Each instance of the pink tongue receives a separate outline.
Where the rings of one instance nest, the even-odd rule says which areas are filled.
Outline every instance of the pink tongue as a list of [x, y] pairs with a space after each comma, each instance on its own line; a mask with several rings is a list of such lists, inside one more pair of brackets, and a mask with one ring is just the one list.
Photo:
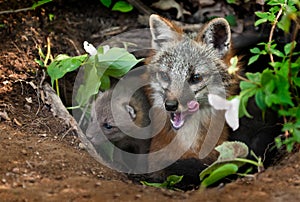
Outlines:
[[187, 103], [188, 108], [188, 112], [196, 112], [199, 108], [199, 103], [196, 101], [191, 101]]

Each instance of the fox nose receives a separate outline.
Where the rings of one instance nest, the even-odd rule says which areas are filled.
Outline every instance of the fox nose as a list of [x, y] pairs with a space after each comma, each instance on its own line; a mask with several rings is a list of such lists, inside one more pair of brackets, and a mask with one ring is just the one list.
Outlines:
[[165, 105], [165, 109], [168, 111], [176, 111], [178, 107], [178, 101], [176, 100], [166, 100]]

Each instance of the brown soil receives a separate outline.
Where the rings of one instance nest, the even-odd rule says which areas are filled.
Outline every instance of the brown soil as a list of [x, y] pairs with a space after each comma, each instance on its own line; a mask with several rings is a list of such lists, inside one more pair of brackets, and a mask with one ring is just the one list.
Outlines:
[[[252, 177], [239, 179], [231, 183], [202, 191], [194, 191], [184, 192], [152, 188], [132, 183], [125, 175], [109, 169], [96, 161], [83, 149], [79, 145], [80, 141], [68, 129], [60, 119], [54, 117], [47, 106], [43, 105], [39, 98], [34, 85], [39, 86], [39, 78], [35, 76], [41, 74], [41, 69], [33, 60], [38, 57], [37, 45], [40, 45], [45, 51], [46, 37], [51, 39], [53, 56], [59, 53], [66, 53], [73, 56], [83, 52], [81, 43], [86, 40], [96, 45], [109, 36], [102, 34], [110, 28], [127, 25], [128, 29], [137, 27], [137, 13], [122, 14], [111, 12], [100, 5], [99, 1], [70, 1], [58, 1], [54, 4], [50, 4], [36, 10], [0, 15], [0, 24], [4, 24], [0, 34], [0, 110], [1, 114], [0, 127], [0, 201], [163, 201], [167, 200], [172, 201], [264, 201], [300, 201], [300, 152], [289, 155], [276, 165], [269, 168], [264, 172]], [[16, 9], [32, 6], [32, 1], [0, 1], [0, 10]], [[51, 23], [48, 18], [49, 13], [54, 14], [55, 18]]]

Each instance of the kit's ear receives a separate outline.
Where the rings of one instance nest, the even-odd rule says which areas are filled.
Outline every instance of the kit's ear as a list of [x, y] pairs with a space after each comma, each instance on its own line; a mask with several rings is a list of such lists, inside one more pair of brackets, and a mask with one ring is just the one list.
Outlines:
[[125, 104], [125, 108], [126, 110], [129, 114], [133, 121], [136, 117], [136, 112], [133, 107], [128, 104]]
[[177, 40], [181, 38], [182, 30], [172, 23], [166, 19], [159, 16], [160, 15], [152, 14], [149, 19], [150, 28], [152, 37], [152, 48], [156, 49], [160, 49], [164, 44], [172, 41]]
[[224, 56], [229, 52], [231, 44], [231, 35], [230, 26], [227, 21], [223, 18], [215, 18], [202, 27], [198, 35], [196, 40], [206, 44], [215, 48], [220, 55], [220, 58]]

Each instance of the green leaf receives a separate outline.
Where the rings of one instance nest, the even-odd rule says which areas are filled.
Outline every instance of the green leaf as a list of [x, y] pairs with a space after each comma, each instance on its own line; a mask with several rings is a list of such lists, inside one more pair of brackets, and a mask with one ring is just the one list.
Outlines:
[[267, 18], [269, 15], [269, 13], [265, 12], [261, 12], [257, 11], [259, 12], [254, 12], [256, 13], [254, 14], [260, 18]]
[[266, 18], [262, 18], [264, 19], [260, 19], [256, 21], [255, 22], [254, 26], [257, 26], [268, 21], [267, 20]]
[[183, 176], [172, 175], [167, 177], [167, 182], [168, 186], [166, 187], [170, 188], [168, 187], [173, 187], [174, 185], [178, 183], [182, 180]]
[[35, 9], [40, 6], [47, 3], [52, 2], [52, 0], [39, 0], [39, 1], [35, 3], [30, 7], [33, 9]]
[[115, 77], [118, 78], [124, 75], [133, 67], [139, 62], [143, 59], [137, 60], [134, 55], [130, 54], [126, 49], [120, 48], [110, 48], [106, 53], [102, 55], [98, 55], [98, 62], [100, 67], [104, 70], [106, 70], [105, 73], [109, 76]]
[[253, 89], [257, 88], [257, 85], [251, 82], [245, 81], [241, 81], [240, 83], [240, 87], [242, 91], [249, 89]]
[[295, 106], [294, 105], [291, 98], [291, 94], [289, 90], [290, 86], [289, 84], [288, 77], [286, 77], [278, 75], [277, 78], [276, 82], [278, 93], [277, 91], [277, 96], [278, 100], [276, 100], [276, 103], [279, 104], [287, 104], [291, 106]]
[[234, 141], [235, 142], [230, 141], [226, 141], [219, 145], [214, 149], [220, 153], [220, 154], [217, 160], [219, 162], [233, 160], [238, 157], [246, 157], [248, 154], [248, 149], [247, 145], [242, 142]]
[[141, 181], [142, 184], [146, 186], [149, 186], [159, 188], [167, 188], [162, 184], [164, 183], [153, 183], [145, 181]]
[[47, 68], [47, 72], [51, 79], [51, 83], [53, 87], [53, 85], [55, 80], [62, 78], [66, 73], [73, 71], [80, 67], [85, 59], [87, 58], [87, 54], [79, 56], [71, 57], [70, 56], [61, 54], [60, 56], [59, 54]]
[[101, 84], [100, 79], [97, 74], [97, 70], [95, 66], [91, 65], [85, 65], [84, 74], [84, 83], [80, 85], [77, 93], [75, 98], [77, 102], [80, 106], [85, 106], [88, 102], [92, 95], [96, 95], [98, 92]]
[[201, 182], [201, 187], [204, 188], [205, 188], [226, 177], [230, 175], [234, 174], [238, 171], [238, 167], [237, 165], [232, 163], [228, 163], [228, 164], [223, 165], [218, 168], [211, 173], [210, 175]]
[[281, 57], [281, 58], [285, 56], [282, 52], [276, 49], [272, 49], [272, 47], [270, 50], [272, 54], [277, 55], [275, 56]]
[[44, 67], [45, 67], [44, 64], [45, 63], [41, 60], [36, 59], [34, 60], [39, 66]]
[[266, 95], [265, 98], [265, 102], [268, 107], [271, 107], [273, 103], [275, 104], [279, 103], [277, 102], [278, 98], [276, 94], [268, 94], [270, 95]]
[[[257, 91], [259, 86], [256, 84], [252, 82], [245, 81], [241, 81], [240, 84], [240, 90], [241, 88], [240, 97], [239, 113], [239, 117], [243, 117], [245, 115], [250, 118], [252, 117], [248, 112], [246, 107], [248, 102], [248, 99], [256, 94]], [[260, 75], [254, 74], [249, 74], [247, 72], [246, 77], [248, 75], [248, 77], [254, 80], [258, 79], [255, 77], [259, 76], [260, 78]]]
[[265, 95], [262, 89], [260, 89], [260, 91], [259, 89], [255, 95], [255, 100], [257, 105], [260, 109], [264, 111], [265, 109], [266, 111], [265, 96]]
[[119, 1], [113, 6], [112, 10], [114, 11], [127, 12], [131, 12], [129, 11], [133, 10], [133, 6], [125, 1]]
[[158, 188], [164, 188], [173, 189], [175, 184], [179, 183], [182, 180], [183, 176], [171, 175], [172, 176], [168, 176], [166, 180], [162, 183], [152, 183], [144, 181], [141, 181], [142, 184], [148, 186], [150, 186]]
[[103, 89], [108, 89], [110, 86], [110, 82], [109, 78], [110, 76], [118, 78], [125, 74], [141, 60], [137, 60], [134, 55], [130, 54], [126, 49], [122, 48], [112, 48], [103, 53], [103, 47], [99, 47], [96, 55], [91, 56], [87, 61], [84, 66], [84, 80], [83, 84], [79, 87], [78, 92], [76, 96], [76, 100], [80, 106], [84, 106], [89, 101], [90, 97], [98, 93], [100, 86], [102, 90]]
[[257, 83], [259, 83], [261, 79], [261, 73], [257, 72], [255, 73], [251, 73], [247, 72], [246, 75], [247, 78], [251, 81]]
[[294, 41], [290, 43], [287, 43], [284, 47], [284, 51], [286, 56], [287, 56], [291, 53], [292, 47], [295, 47], [296, 46], [296, 42]]
[[220, 154], [217, 160], [212, 164], [201, 172], [199, 176], [201, 181], [208, 175], [210, 174], [219, 167], [224, 164], [230, 163], [234, 163], [237, 165], [241, 165], [245, 164], [234, 160], [239, 157], [241, 157], [242, 158], [247, 156], [249, 152], [248, 149], [247, 145], [241, 142], [236, 141], [234, 142], [225, 142], [215, 148]]
[[110, 87], [110, 80], [108, 76], [104, 74], [101, 78], [101, 90], [105, 91], [106, 89], [107, 91]]
[[284, 1], [276, 0], [270, 0], [270, 2], [269, 0], [267, 4], [273, 6], [284, 4]]
[[100, 0], [100, 1], [105, 7], [109, 8], [112, 2], [111, 0]]
[[250, 48], [250, 52], [254, 54], [258, 54], [262, 51], [258, 48], [256, 47], [251, 49]]
[[236, 4], [237, 3], [236, 0], [226, 0], [227, 3], [232, 4]]
[[229, 15], [225, 16], [225, 18], [231, 27], [232, 26], [237, 26], [236, 18], [235, 15]]
[[298, 77], [292, 79], [294, 84], [299, 87], [300, 87], [300, 78]]
[[256, 55], [252, 56], [249, 60], [248, 65], [252, 64], [253, 63], [258, 60], [258, 59], [260, 55]]
[[[278, 113], [280, 116], [289, 116], [296, 117], [299, 110], [300, 113], [300, 111], [298, 107], [294, 108], [296, 107], [292, 108], [290, 108], [286, 110], [284, 109], [279, 110]], [[300, 116], [299, 117], [300, 119]], [[298, 120], [298, 117], [297, 118]]]
[[250, 118], [252, 118], [252, 117], [248, 112], [246, 107], [248, 102], [249, 97], [247, 96], [243, 96], [245, 97], [242, 97], [240, 101], [239, 112], [239, 117], [243, 117], [244, 115]]
[[286, 33], [288, 33], [290, 29], [291, 24], [291, 20], [288, 15], [283, 15], [280, 21], [278, 22], [277, 27], [284, 31]]
[[281, 67], [282, 63], [280, 62], [271, 62], [270, 64], [273, 68], [278, 69]]
[[275, 79], [275, 77], [272, 70], [268, 69], [265, 69], [261, 74], [261, 84], [262, 86], [266, 86], [269, 82]]
[[49, 14], [48, 17], [49, 17], [49, 21], [53, 21], [53, 20], [55, 16], [54, 14]]

